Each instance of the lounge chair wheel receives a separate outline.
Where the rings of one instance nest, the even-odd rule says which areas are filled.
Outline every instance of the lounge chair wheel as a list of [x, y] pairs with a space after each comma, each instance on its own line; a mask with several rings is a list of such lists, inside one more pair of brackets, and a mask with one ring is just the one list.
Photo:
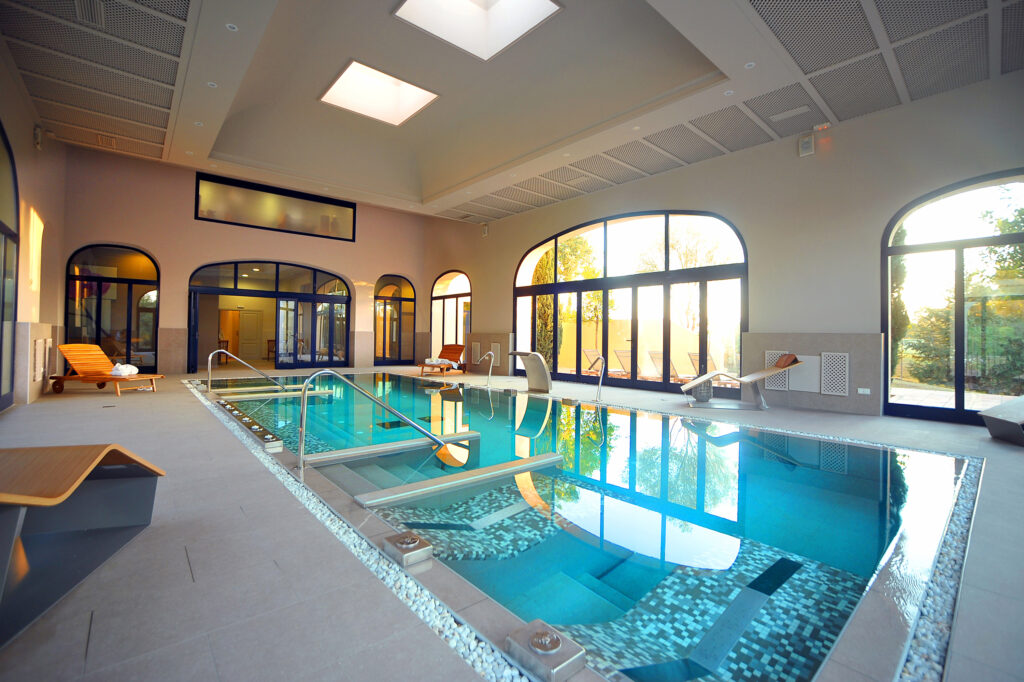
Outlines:
[[53, 381], [52, 388], [53, 393], [58, 394], [62, 393], [64, 389], [64, 381], [57, 379]]
[[106, 384], [106, 382], [98, 382], [96, 385], [98, 389], [102, 389], [105, 388]]

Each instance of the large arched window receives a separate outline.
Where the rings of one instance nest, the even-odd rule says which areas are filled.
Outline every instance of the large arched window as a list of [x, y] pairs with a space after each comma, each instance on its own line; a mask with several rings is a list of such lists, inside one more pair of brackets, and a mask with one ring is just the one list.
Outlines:
[[1024, 168], [980, 178], [935, 192], [905, 207], [890, 223], [883, 239], [883, 332], [887, 333], [889, 386], [884, 407], [887, 414], [981, 423], [976, 413], [1024, 393]]
[[444, 344], [456, 344], [465, 345], [466, 334], [470, 333], [471, 297], [471, 287], [469, 277], [462, 272], [453, 271], [445, 273], [438, 277], [433, 286], [431, 301], [431, 355], [436, 358]]
[[65, 310], [65, 335], [67, 343], [89, 343], [99, 345], [112, 361], [134, 365], [144, 372], [155, 372], [157, 368], [158, 306], [159, 271], [153, 259], [138, 249], [111, 245], [95, 245], [79, 249], [69, 259], [67, 273], [67, 300]]
[[199, 361], [205, 362], [212, 351], [222, 348], [256, 366], [262, 365], [282, 368], [348, 365], [350, 289], [343, 279], [332, 273], [298, 265], [261, 261], [210, 264], [196, 270], [190, 278], [189, 339], [188, 371], [195, 372]]
[[377, 281], [374, 298], [374, 314], [375, 346], [374, 361], [376, 365], [397, 364], [412, 364], [414, 357], [415, 331], [415, 292], [413, 286], [406, 278], [396, 275], [384, 275]]
[[17, 179], [13, 154], [4, 130], [0, 125], [0, 138], [2, 145], [0, 152], [0, 411], [13, 404], [13, 367], [16, 307], [17, 258], [18, 253], [19, 205]]
[[[544, 356], [556, 379], [594, 381], [600, 369], [599, 356], [606, 357], [608, 384], [668, 390], [704, 372], [718, 369], [740, 371], [740, 335], [746, 324], [746, 250], [735, 228], [717, 216], [695, 212], [647, 212], [609, 218], [569, 229], [535, 247], [522, 258], [515, 280], [514, 326], [517, 350], [534, 350]], [[716, 381], [716, 395], [738, 398], [738, 386], [726, 380]]]

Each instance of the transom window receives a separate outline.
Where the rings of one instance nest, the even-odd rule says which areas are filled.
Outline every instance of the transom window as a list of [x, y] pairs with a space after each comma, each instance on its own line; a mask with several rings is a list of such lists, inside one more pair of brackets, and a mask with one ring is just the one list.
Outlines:
[[[746, 250], [736, 230], [718, 216], [696, 212], [646, 212], [608, 218], [574, 227], [534, 247], [523, 257], [515, 277], [514, 326], [517, 350], [540, 352], [558, 379], [596, 381], [601, 368], [599, 357], [605, 357], [608, 383], [669, 390], [708, 370], [740, 370], [740, 334], [745, 328]], [[716, 394], [738, 397], [738, 385], [725, 379], [716, 382]]]

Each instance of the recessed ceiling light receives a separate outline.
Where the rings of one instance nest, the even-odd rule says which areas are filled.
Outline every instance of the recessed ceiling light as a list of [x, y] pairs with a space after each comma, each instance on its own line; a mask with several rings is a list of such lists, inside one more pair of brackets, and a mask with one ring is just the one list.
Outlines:
[[334, 83], [321, 98], [323, 102], [398, 126], [433, 101], [437, 95], [353, 60]]
[[193, 156], [194, 154], [194, 152], [192, 151], [185, 151], [185, 154], [189, 156]]
[[227, 23], [225, 26], [229, 31], [236, 32], [240, 29], [237, 25], [231, 23]]
[[633, 132], [634, 131], [638, 131], [642, 128], [640, 127], [642, 126], [636, 125], [632, 127]]
[[255, 267], [251, 268], [252, 272], [259, 272], [262, 270], [258, 267]]
[[218, 86], [217, 82], [209, 81], [207, 84], [208, 87], [213, 88], [217, 88]]
[[245, 273], [241, 273], [240, 276], [243, 277], [249, 277], [249, 274]]
[[744, 68], [748, 70], [752, 69], [756, 67], [756, 63], [754, 62], [749, 62], [744, 65]]
[[197, 127], [202, 127], [204, 126], [204, 122], [202, 121], [195, 121], [194, 124]]
[[722, 93], [726, 96], [732, 96], [735, 94], [733, 90], [727, 90]]
[[486, 61], [500, 52], [560, 9], [552, 0], [406, 0], [394, 14], [400, 18]]

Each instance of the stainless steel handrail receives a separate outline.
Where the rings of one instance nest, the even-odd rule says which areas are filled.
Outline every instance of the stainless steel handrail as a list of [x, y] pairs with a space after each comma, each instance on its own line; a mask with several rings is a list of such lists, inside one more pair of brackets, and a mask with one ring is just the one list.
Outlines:
[[220, 354], [224, 354], [236, 360], [251, 369], [278, 386], [280, 390], [285, 390], [285, 386], [268, 375], [264, 372], [254, 367], [235, 355], [223, 349], [219, 349], [212, 352], [208, 357], [208, 367], [207, 390], [208, 394], [211, 390], [212, 376], [212, 360], [215, 355]]
[[483, 359], [490, 357], [491, 362], [489, 368], [487, 381], [486, 386], [489, 391], [491, 379], [491, 375], [495, 358], [495, 357], [492, 351], [487, 351], [480, 359], [478, 364], [482, 364]]
[[600, 401], [600, 395], [604, 377], [606, 373], [606, 361], [604, 355], [599, 355], [590, 365], [587, 369], [589, 371], [596, 365], [599, 360], [602, 364], [601, 371], [599, 375], [599, 381], [595, 401]]
[[[348, 378], [331, 369], [322, 369], [312, 374], [303, 382], [301, 394], [298, 455], [299, 463], [299, 480], [304, 483], [305, 454], [304, 439], [306, 432], [307, 401], [309, 386], [314, 379], [322, 375], [331, 374], [400, 420], [438, 445], [437, 453], [449, 445], [435, 435], [358, 385]], [[467, 443], [450, 443], [469, 450]]]

